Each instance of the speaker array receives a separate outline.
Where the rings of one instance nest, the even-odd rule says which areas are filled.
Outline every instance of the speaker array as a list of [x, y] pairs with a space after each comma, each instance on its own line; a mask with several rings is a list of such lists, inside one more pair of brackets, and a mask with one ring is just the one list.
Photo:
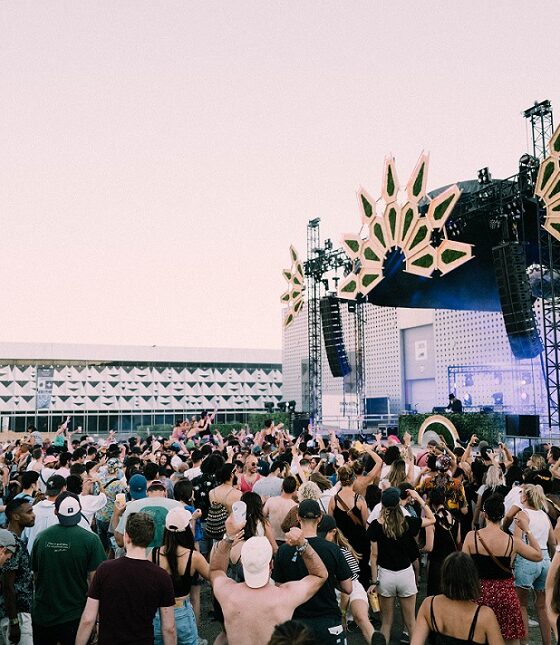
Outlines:
[[321, 320], [324, 343], [328, 361], [331, 372], [334, 377], [343, 377], [350, 373], [351, 369], [345, 347], [343, 333], [339, 302], [338, 298], [333, 296], [321, 297], [320, 306]]
[[536, 357], [541, 353], [543, 348], [535, 318], [529, 280], [526, 271], [526, 261], [524, 247], [520, 242], [508, 242], [493, 248], [492, 252], [501, 305], [506, 329], [513, 354], [518, 359], [527, 359]]

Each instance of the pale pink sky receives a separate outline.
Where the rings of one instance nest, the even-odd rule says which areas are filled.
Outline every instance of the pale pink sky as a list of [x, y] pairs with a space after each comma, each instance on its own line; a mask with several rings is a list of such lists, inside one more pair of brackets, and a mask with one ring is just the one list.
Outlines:
[[279, 348], [281, 344], [281, 269], [287, 265], [290, 242], [304, 253], [307, 219], [321, 217], [324, 238], [359, 229], [354, 190], [361, 184], [377, 196], [384, 153], [393, 152], [404, 181], [423, 148], [431, 152], [429, 188], [476, 176], [477, 169], [488, 164], [495, 176], [513, 175], [528, 138], [520, 112], [535, 100], [550, 99], [560, 122], [560, 78], [558, 74], [560, 7], [559, 1], [423, 2], [240, 1], [47, 1], [4, 0], [0, 5], [0, 279], [3, 314], [0, 341], [31, 341]]

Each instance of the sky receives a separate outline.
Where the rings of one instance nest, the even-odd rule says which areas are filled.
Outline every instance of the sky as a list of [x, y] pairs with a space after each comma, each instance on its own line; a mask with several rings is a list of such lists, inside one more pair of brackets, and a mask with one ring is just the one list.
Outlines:
[[360, 230], [355, 191], [360, 185], [378, 197], [384, 156], [392, 152], [403, 184], [423, 149], [431, 152], [428, 189], [475, 177], [478, 169], [488, 165], [495, 178], [513, 175], [530, 139], [521, 112], [536, 100], [550, 99], [560, 121], [559, 1], [444, 2], [295, 0], [272, 1], [38, 0], [3, 0], [0, 7], [0, 292], [2, 307], [1, 341], [167, 345], [201, 347], [281, 348], [282, 332], [280, 296], [286, 285], [280, 270], [289, 266], [289, 244], [305, 254], [307, 220], [321, 217], [321, 235], [338, 245], [342, 234]]

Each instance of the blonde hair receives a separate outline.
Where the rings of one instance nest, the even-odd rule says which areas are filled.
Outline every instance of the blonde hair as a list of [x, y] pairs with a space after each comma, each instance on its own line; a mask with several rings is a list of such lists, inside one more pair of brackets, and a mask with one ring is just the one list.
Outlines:
[[523, 490], [527, 504], [536, 510], [543, 510], [545, 511], [549, 508], [546, 500], [546, 496], [541, 485], [525, 484], [523, 486]]
[[546, 468], [546, 464], [545, 460], [543, 456], [539, 454], [533, 454], [530, 459], [531, 463], [531, 468], [535, 470], [542, 470]]
[[298, 501], [301, 502], [307, 499], [318, 500], [321, 495], [321, 491], [318, 485], [311, 481], [306, 481], [299, 487], [297, 493]]
[[401, 459], [396, 459], [398, 460], [394, 461], [390, 468], [387, 478], [389, 482], [392, 487], [397, 487], [406, 481], [407, 474], [406, 469], [406, 465], [405, 461]]
[[400, 508], [400, 504], [395, 507], [383, 507], [381, 513], [383, 520], [383, 529], [388, 538], [398, 539], [403, 536], [407, 528], [406, 520]]
[[490, 488], [496, 488], [497, 486], [504, 485], [505, 482], [503, 473], [500, 467], [496, 465], [491, 465], [488, 469], [485, 476], [485, 484]]
[[339, 528], [334, 528], [334, 543], [350, 552], [353, 557], [357, 560], [361, 559], [362, 555], [356, 552]]

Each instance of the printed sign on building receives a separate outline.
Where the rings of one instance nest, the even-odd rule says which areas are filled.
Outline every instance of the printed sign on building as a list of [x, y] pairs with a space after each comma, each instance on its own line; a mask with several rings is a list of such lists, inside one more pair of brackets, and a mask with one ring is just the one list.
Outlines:
[[36, 410], [49, 409], [51, 404], [53, 384], [54, 368], [52, 367], [38, 367], [36, 377]]

